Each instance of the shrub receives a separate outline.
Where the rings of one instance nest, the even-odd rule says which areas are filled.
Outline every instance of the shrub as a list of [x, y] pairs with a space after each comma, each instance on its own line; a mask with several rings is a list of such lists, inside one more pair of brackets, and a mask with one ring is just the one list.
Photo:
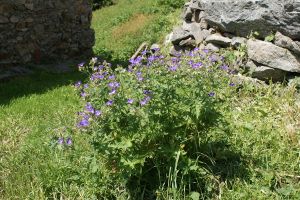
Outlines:
[[96, 58], [92, 59], [88, 65], [80, 64], [79, 69], [90, 73], [90, 81], [85, 84], [77, 83], [76, 85], [85, 101], [85, 109], [79, 113], [79, 120], [78, 127], [91, 135], [93, 147], [105, 159], [107, 168], [111, 169], [115, 184], [124, 187], [133, 183], [136, 187], [135, 194], [140, 194], [142, 190], [140, 186], [141, 182], [148, 172], [155, 173], [146, 187], [153, 188], [171, 183], [166, 187], [177, 188], [177, 180], [184, 187], [190, 185], [194, 188], [201, 189], [200, 183], [205, 176], [205, 169], [201, 165], [199, 150], [201, 141], [209, 131], [222, 126], [222, 117], [219, 112], [222, 105], [222, 99], [229, 95], [234, 85], [231, 81], [231, 71], [226, 64], [222, 56], [206, 51], [202, 52], [196, 49], [186, 54], [180, 54], [176, 57], [170, 58], [161, 55], [158, 50], [154, 53], [146, 56], [147, 52], [133, 60], [127, 69], [118, 66], [114, 71], [109, 63], [98, 64]]
[[115, 2], [114, 0], [93, 0], [93, 10], [95, 10], [105, 6], [113, 5]]

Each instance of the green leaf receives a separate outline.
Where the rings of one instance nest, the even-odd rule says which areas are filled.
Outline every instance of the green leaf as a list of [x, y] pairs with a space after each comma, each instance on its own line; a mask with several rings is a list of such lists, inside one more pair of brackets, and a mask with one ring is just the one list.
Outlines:
[[200, 198], [200, 194], [197, 192], [191, 192], [190, 197], [192, 200], [199, 200]]

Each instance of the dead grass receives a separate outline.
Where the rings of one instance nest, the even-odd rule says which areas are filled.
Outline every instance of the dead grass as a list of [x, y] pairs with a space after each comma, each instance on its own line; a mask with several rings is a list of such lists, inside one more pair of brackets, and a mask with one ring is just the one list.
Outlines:
[[117, 27], [112, 31], [112, 35], [114, 39], [120, 39], [126, 37], [124, 36], [135, 34], [141, 30], [152, 20], [154, 16], [153, 15], [137, 14], [135, 15], [133, 15], [128, 21]]

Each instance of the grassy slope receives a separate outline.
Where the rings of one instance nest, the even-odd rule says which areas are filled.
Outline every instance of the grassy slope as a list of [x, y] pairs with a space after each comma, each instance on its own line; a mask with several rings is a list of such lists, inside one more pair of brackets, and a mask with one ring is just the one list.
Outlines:
[[[76, 112], [80, 110], [80, 101], [71, 85], [76, 81], [85, 78], [77, 73], [71, 73], [58, 75], [41, 72], [33, 75], [33, 76], [18, 78], [7, 83], [0, 83], [0, 136], [1, 140], [0, 149], [0, 199], [39, 199], [64, 197], [72, 199], [77, 198], [85, 199], [99, 189], [94, 187], [92, 177], [87, 173], [89, 165], [91, 151], [86, 143], [86, 137], [79, 136], [73, 133], [72, 129], [76, 123]], [[132, 52], [144, 41], [154, 42], [171, 26], [167, 24], [166, 17], [162, 20], [165, 26], [152, 35], [143, 34], [150, 27], [161, 27], [156, 25], [158, 18], [152, 14], [154, 7], [153, 1], [143, 0], [136, 1], [120, 0], [117, 5], [94, 12], [93, 25], [96, 35], [95, 53], [106, 59], [113, 59], [118, 62], [124, 62], [128, 60]], [[74, 149], [61, 149], [55, 146], [58, 136], [74, 136]], [[133, 15], [146, 17], [139, 20], [141, 24], [131, 31], [122, 31], [125, 26], [130, 27], [137, 24], [127, 23]], [[111, 32], [116, 32], [113, 39]], [[81, 179], [77, 178], [80, 173]], [[85, 187], [80, 186], [84, 183]]]
[[[0, 150], [0, 181], [0, 199], [36, 199], [57, 198], [61, 197], [65, 199], [86, 199], [93, 196], [97, 190], [95, 173], [90, 175], [91, 151], [86, 143], [86, 136], [74, 134], [72, 128], [76, 121], [76, 113], [79, 109], [80, 102], [70, 84], [83, 77], [76, 73], [57, 75], [42, 73], [38, 73], [31, 77], [19, 78], [8, 83], [0, 84], [0, 135], [1, 139]], [[214, 175], [220, 182], [219, 187], [223, 193], [218, 195], [225, 199], [300, 199], [300, 191], [299, 176], [300, 172], [299, 159], [299, 143], [300, 105], [295, 103], [295, 96], [293, 91], [275, 87], [260, 89], [250, 87], [237, 94], [233, 102], [234, 108], [226, 117], [232, 121], [230, 125], [235, 131], [227, 138], [228, 142], [225, 147], [217, 143], [209, 146], [205, 153], [212, 158], [213, 163], [210, 167]], [[131, 4], [124, 0], [118, 5], [95, 12], [93, 26], [96, 31], [96, 41], [95, 52], [104, 53], [118, 61], [123, 61], [129, 58], [125, 56], [130, 53], [143, 41], [147, 40], [145, 29], [155, 22], [159, 17], [157, 13], [143, 9], [151, 7], [152, 1], [139, 1], [139, 3]], [[131, 31], [119, 38], [112, 38], [114, 30], [118, 36], [123, 34], [117, 27], [130, 27], [131, 16], [136, 14], [144, 14], [148, 20], [148, 24], [142, 24], [140, 29]], [[56, 136], [72, 135], [74, 140], [74, 149], [61, 149], [54, 145]], [[211, 135], [212, 141], [218, 141], [217, 135]], [[149, 41], [157, 39], [160, 33], [153, 36]], [[135, 37], [142, 35], [139, 39]]]

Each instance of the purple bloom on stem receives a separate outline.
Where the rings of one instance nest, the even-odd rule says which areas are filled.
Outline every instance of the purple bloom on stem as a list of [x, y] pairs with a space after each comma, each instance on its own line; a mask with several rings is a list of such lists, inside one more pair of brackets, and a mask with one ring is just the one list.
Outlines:
[[78, 127], [85, 127], [89, 126], [89, 121], [86, 119], [84, 119], [78, 123]]
[[234, 87], [235, 85], [235, 83], [231, 82], [229, 85], [229, 86]]
[[93, 113], [94, 113], [94, 109], [92, 105], [90, 105], [92, 104], [88, 102], [86, 105], [86, 107], [85, 107], [88, 112]]
[[199, 51], [199, 48], [197, 46], [196, 49], [195, 47], [193, 51]]
[[143, 55], [146, 55], [147, 54], [147, 50], [146, 49], [140, 53]]
[[229, 69], [228, 65], [223, 65], [219, 67], [221, 68], [220, 69], [225, 71], [229, 70]]
[[59, 145], [62, 145], [64, 142], [64, 138], [63, 137], [59, 137], [57, 142], [58, 142]]
[[215, 92], [211, 92], [207, 95], [211, 97], [215, 96]]
[[135, 59], [131, 59], [128, 61], [132, 64], [130, 65], [134, 65], [133, 66], [141, 64], [142, 58], [143, 57], [139, 56]]
[[79, 81], [75, 83], [75, 87], [79, 88], [81, 86], [82, 82], [80, 81]]
[[114, 89], [110, 91], [112, 92], [109, 93], [109, 95], [113, 95], [116, 94], [116, 90]]
[[88, 84], [84, 84], [84, 87], [85, 89], [89, 87], [89, 85]]
[[86, 97], [88, 95], [84, 92], [81, 92], [80, 96], [82, 97]]
[[135, 101], [132, 99], [128, 99], [127, 102], [129, 104], [131, 104]]
[[120, 87], [120, 83], [116, 82], [110, 82], [108, 85], [109, 87], [113, 89], [118, 88]]
[[156, 57], [153, 55], [152, 55], [148, 57], [148, 61], [151, 62], [155, 61]]
[[85, 64], [83, 61], [82, 63], [80, 63], [78, 64], [78, 68], [83, 68]]
[[148, 90], [144, 90], [143, 93], [143, 94], [147, 94], [146, 95], [153, 93], [152, 92]]
[[66, 140], [66, 144], [67, 146], [71, 146], [72, 144], [73, 143], [71, 138], [69, 136]]
[[141, 72], [137, 72], [136, 74], [138, 79], [138, 81], [143, 81], [142, 73]]
[[202, 66], [203, 65], [202, 62], [197, 62], [199, 63], [192, 64], [192, 68], [195, 69], [196, 69]]
[[99, 110], [95, 110], [95, 116], [100, 117], [98, 116], [102, 115], [102, 112]]
[[114, 80], [115, 79], [115, 75], [112, 75], [107, 78], [110, 80]]
[[168, 70], [172, 71], [176, 71], [177, 70], [177, 66], [172, 66], [168, 68], [170, 69]]
[[147, 104], [151, 99], [149, 96], [147, 96], [142, 100], [140, 101], [140, 105], [143, 106]]
[[113, 100], [110, 100], [106, 102], [106, 104], [107, 106], [111, 106], [113, 104]]
[[209, 54], [209, 50], [207, 49], [203, 49], [203, 52], [207, 54], [208, 52]]

